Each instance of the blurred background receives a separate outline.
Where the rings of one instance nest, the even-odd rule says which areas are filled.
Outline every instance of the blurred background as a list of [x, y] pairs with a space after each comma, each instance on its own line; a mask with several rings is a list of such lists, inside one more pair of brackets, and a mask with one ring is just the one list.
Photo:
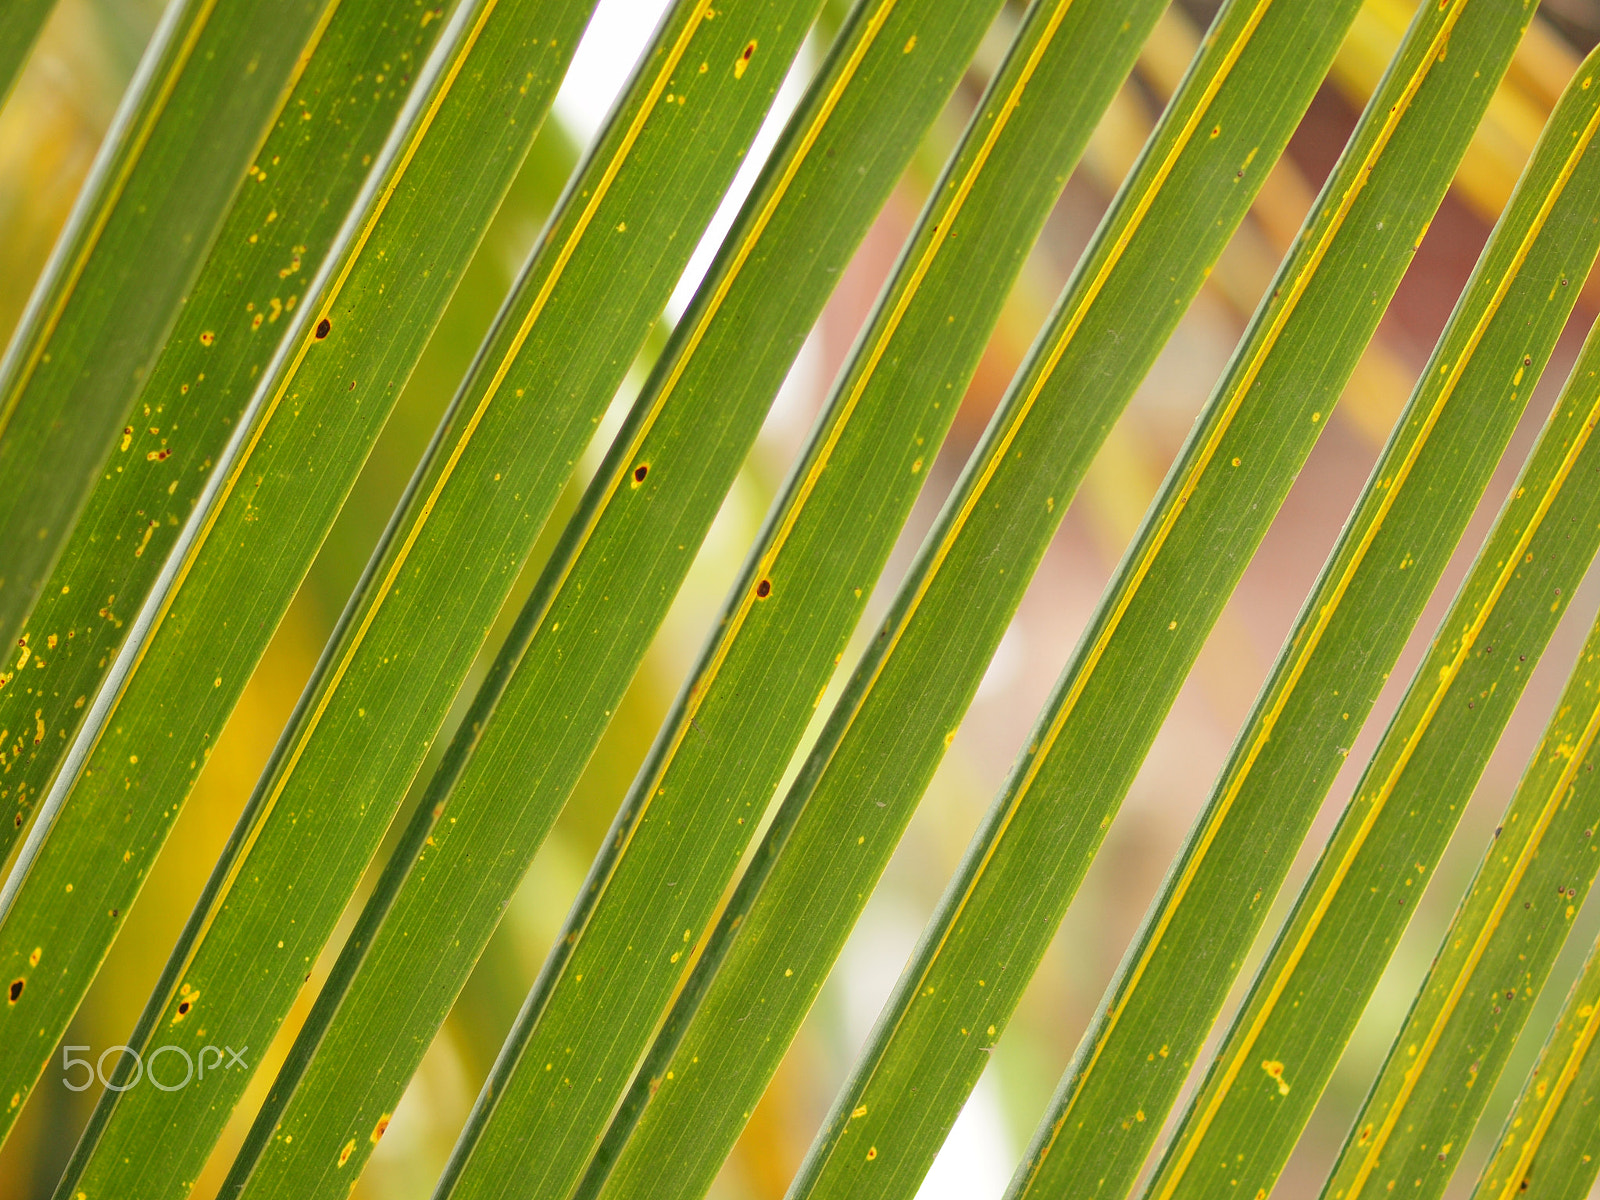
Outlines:
[[[1315, 451], [1213, 633], [1037, 975], [920, 1194], [928, 1200], [997, 1198], [1239, 728], [1554, 103], [1583, 53], [1600, 40], [1600, 0], [1545, 0], [1414, 263]], [[1117, 561], [1403, 33], [1415, 0], [1368, 0], [1287, 154], [1102, 450], [978, 690], [974, 705], [813, 1012], [716, 1185], [715, 1200], [779, 1198]], [[354, 1194], [363, 1200], [410, 1200], [427, 1194], [594, 852], [903, 240], [1016, 26], [1021, 6], [1007, 7], [811, 334], [669, 617], [569, 806], [542, 850]], [[440, 326], [320, 557], [208, 763], [195, 793], [65, 1041], [115, 1045], [130, 1029], [337, 616], [455, 385], [564, 182], [664, 9], [666, 0], [602, 0], [543, 134]], [[0, 122], [0, 337], [10, 335], [161, 9], [161, 0], [61, 0]], [[862, 625], [879, 616], [1056, 295], [1198, 45], [1216, 0], [1175, 0], [1101, 124], [1031, 257]], [[1600, 579], [1593, 571], [1534, 677], [1444, 861], [1276, 1193], [1314, 1195], [1550, 712], [1600, 601]], [[1350, 756], [1267, 927], [1264, 943], [1349, 794], [1600, 309], [1600, 283], [1590, 280], [1517, 436], [1424, 620]], [[843, 8], [836, 0], [797, 63], [759, 142], [551, 523], [557, 530], [683, 307]], [[48, 1197], [99, 1090], [39, 1089], [0, 1158], [0, 1200]], [[1591, 903], [1507, 1071], [1451, 1194], [1465, 1196], [1600, 921]], [[194, 1195], [211, 1197], [339, 943], [336, 938], [275, 1046], [251, 1048], [264, 1066]], [[553, 536], [536, 551], [502, 622], [521, 604]]]

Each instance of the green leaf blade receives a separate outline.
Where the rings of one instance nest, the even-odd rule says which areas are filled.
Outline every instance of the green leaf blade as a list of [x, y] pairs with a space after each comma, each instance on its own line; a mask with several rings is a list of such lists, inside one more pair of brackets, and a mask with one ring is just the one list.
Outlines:
[[[225, 1008], [208, 1018], [258, 1045], [266, 1042], [298, 992], [301, 963], [319, 952], [375, 849], [569, 473], [654, 320], [764, 116], [809, 23], [812, 0], [781, 0], [707, 18], [701, 3], [680, 3], [658, 35], [608, 130], [575, 178], [429, 451], [246, 815], [144, 1016], [143, 1035], [183, 1017], [188, 996], [223, 989]], [[249, 1074], [237, 1071], [193, 1099], [133, 1094], [107, 1102], [97, 1120], [94, 1156], [68, 1175], [101, 1192], [160, 1185], [181, 1166], [169, 1161], [156, 1178], [149, 1149], [175, 1120], [192, 1131], [181, 1170], [196, 1171]], [[302, 1198], [325, 1186], [345, 1190], [371, 1150], [370, 1122], [358, 1157], [308, 1157], [314, 1138], [302, 1137], [286, 1158], [260, 1140], [245, 1146], [229, 1187], [281, 1190]], [[682, 109], [692, 104], [698, 149], [684, 153]], [[735, 74], [743, 48], [759, 40], [763, 56]], [[364, 798], [359, 809], [321, 801], [343, 791]], [[363, 1087], [394, 1086], [393, 1075], [368, 1069]], [[312, 1027], [347, 980], [337, 972]], [[291, 964], [266, 979], [258, 964], [272, 959]], [[269, 1114], [295, 1086], [280, 1078]], [[341, 1083], [335, 1096], [349, 1106], [356, 1092]], [[707, 58], [723, 66], [714, 74], [694, 69]], [[125, 1178], [129, 1161], [142, 1163], [135, 1181]]]
[[[910, 1195], [920, 1181], [1029, 981], [1196, 656], [1300, 468], [1444, 191], [1471, 129], [1441, 139], [1419, 101], [1429, 84], [1470, 113], [1488, 103], [1496, 65], [1467, 58], [1453, 84], [1431, 78], [1435, 30], [1423, 23], [1401, 55], [1429, 78], [1396, 71], [1356, 132], [1216, 390], [1030, 734], [1006, 785], [980, 828], [801, 1171], [795, 1196]], [[1116, 1129], [1097, 1121], [1094, 1159], [1068, 1165], [1076, 1191], [1113, 1197], [1129, 1186], [1175, 1093], [1142, 1088]], [[1482, 30], [1441, 22], [1460, 47]], [[1461, 80], [1476, 80], [1479, 67], [1490, 83], [1463, 99]], [[1332, 338], [1354, 292], [1363, 300]]]
[[[1165, 1197], [1216, 1185], [1214, 1163], [1227, 1159], [1230, 1177], [1269, 1187], [1329, 1075], [1466, 803], [1526, 679], [1523, 662], [1536, 660], [1588, 562], [1582, 538], [1541, 526], [1566, 476], [1559, 474], [1537, 492], [1512, 496], [1451, 609], [1310, 880], [1303, 889], [1166, 1156], [1151, 1193]], [[1569, 266], [1586, 270], [1593, 259], [1592, 240], [1569, 247], [1556, 244], [1533, 283], [1538, 300], [1570, 289]], [[1539, 537], [1552, 548], [1551, 574], [1518, 572], [1531, 539]], [[1510, 329], [1507, 348], [1515, 352], [1522, 331]]]
[[[1600, 1087], [1600, 1056], [1592, 1053], [1595, 1036], [1600, 1030], [1600, 952], [1593, 948], [1568, 996], [1518, 1100], [1507, 1119], [1494, 1154], [1486, 1164], [1473, 1191], [1471, 1200], [1582, 1200], [1590, 1194], [1600, 1168], [1592, 1110]], [[1593, 695], [1599, 683], [1591, 666], [1600, 655], [1600, 639], [1592, 632], [1572, 682], [1583, 681], [1563, 695], [1584, 705], [1594, 725]]]
[[10, 539], [0, 583], [0, 644], [11, 645], [62, 547], [93, 479], [112, 448], [192, 279], [199, 270], [256, 150], [335, 6], [332, 0], [179, 0], [169, 6], [142, 60], [76, 204], [0, 364], [0, 528], [27, 533]]
[[[472, 0], [452, 14], [323, 269], [299, 303], [288, 331], [90, 710], [0, 896], [0, 963], [20, 975], [38, 951], [37, 986], [0, 1016], [0, 1075], [11, 1095], [27, 1096], [116, 934], [228, 714], [301, 580], [476, 245], [533, 139], [592, 6], [584, 0], [537, 8]], [[199, 1013], [180, 1033], [201, 1041], [225, 1035]], [[483, 60], [523, 63], [523, 74], [508, 76]], [[182, 1137], [161, 1141], [162, 1156], [186, 1152]]]
[[[981, 677], [985, 664], [1102, 433], [1131, 392], [1253, 196], [1258, 175], [1276, 156], [1335, 48], [1354, 7], [1309, 22], [1292, 6], [1254, 43], [1265, 6], [1234, 5], [1224, 16], [1098, 235], [997, 416], [776, 819], [631, 1090], [622, 1119], [639, 1123], [602, 1195], [698, 1196], [751, 1110], [808, 1007]], [[1286, 102], [1263, 127], [1214, 121], [1212, 112], [1256, 109], [1261, 73], [1286, 79]], [[965, 637], [950, 638], [943, 620], [958, 611]], [[1129, 310], [1150, 317], [1129, 323]]]
[[[677, 745], [677, 757], [703, 752], [722, 785], [662, 780], [668, 796], [741, 791], [763, 737], [767, 772], [781, 771], [906, 512], [949, 420], [1007, 290], [1110, 90], [1123, 74], [1161, 0], [1153, 0], [1133, 27], [1121, 29], [1121, 61], [1101, 59], [1099, 37], [1078, 52], [1078, 65], [1099, 75], [1074, 74], [1070, 110], [992, 107], [945, 189], [942, 185], [878, 310], [878, 320], [836, 388], [830, 419], [814, 434], [756, 551], [760, 576], [782, 581], [750, 625], [734, 618], [755, 615], [749, 577], [737, 590], [721, 640], [702, 657], [717, 665], [692, 686], [701, 702], [679, 712], [678, 727], [718, 730], [715, 744], [690, 739]], [[360, 969], [327, 1029], [318, 1028], [336, 985], [324, 990], [297, 1054], [318, 1056], [292, 1084], [282, 1079], [257, 1122], [257, 1136], [282, 1128], [301, 1145], [327, 1125], [353, 1133], [384, 1118], [480, 949], [527, 858], [499, 853], [488, 870], [475, 866], [474, 910], [446, 922], [437, 918], [449, 897], [462, 895], [467, 880], [437, 855], [404, 886], [389, 873], [378, 892], [396, 896], [380, 922], [369, 920], [382, 901], [375, 901], [352, 938], [361, 955], [346, 954], [338, 968]], [[476, 844], [473, 812], [462, 796], [447, 807], [456, 853], [481, 864], [509, 830], [529, 827], [503, 800]], [[251, 1177], [257, 1193], [296, 1176], [284, 1143], [276, 1142]], [[839, 546], [840, 517], [872, 511], [875, 536]], [[422, 1020], [391, 1003], [397, 986], [414, 996], [443, 992]], [[434, 821], [423, 820], [395, 857], [401, 863], [420, 853]], [[1126, 13], [1103, 3], [1094, 15], [1122, 27]], [[940, 339], [919, 355], [901, 352], [931, 332]], [[392, 1076], [387, 1095], [373, 1094], [374, 1075]], [[805, 654], [789, 647], [786, 638], [804, 628]], [[374, 1064], [373, 1047], [405, 1047]], [[1043, 68], [1031, 96], [1050, 94]], [[765, 795], [776, 782], [775, 774], [749, 790]], [[948, 312], [951, 289], [958, 285], [961, 305]], [[794, 711], [775, 721], [781, 704]], [[481, 723], [476, 707], [466, 725]]]
[[1157, 1123], [1175, 1099], [1305, 834], [1491, 476], [1571, 307], [1572, 292], [1557, 285], [1563, 268], [1592, 261], [1595, 246], [1590, 195], [1583, 185], [1560, 190], [1561, 208], [1547, 215], [1541, 206], [1566, 165], [1568, 135], [1583, 128], [1569, 120], [1547, 139], [1479, 266], [1273, 670], [1188, 841], [1066, 1074], [1012, 1184], [1011, 1195], [1047, 1194], [1081, 1173], [1101, 1177], [1107, 1155], [1119, 1159], [1123, 1179], [1141, 1164], [1150, 1138], [1137, 1114]]
[[[0, 824], [0, 857], [8, 853], [55, 774], [120, 644], [128, 622], [139, 611], [227, 439], [276, 347], [276, 338], [337, 234], [365, 173], [363, 162], [380, 150], [414, 75], [443, 25], [418, 5], [397, 14], [387, 2], [346, 0], [337, 10], [258, 156], [269, 170], [254, 173], [228, 213], [214, 249], [195, 284], [127, 425], [21, 632], [33, 652], [0, 668], [0, 730], [15, 731], [0, 777], [0, 804], [14, 810]], [[387, 71], [390, 85], [375, 92], [371, 77]]]
[[[569, 923], [581, 939], [567, 970], [577, 975], [618, 952], [617, 929], [636, 941], [644, 912], [668, 909], [677, 917], [669, 929], [702, 927], [709, 920], [816, 705], [950, 420], [1024, 255], [1097, 117], [1128, 69], [1163, 4], [1071, 6], [1057, 3], [1034, 7], [929, 202], [802, 458], [773, 509], [707, 645], [590, 876], [595, 881]], [[618, 1119], [585, 1177], [579, 1194], [591, 1194], [606, 1175], [623, 1120]], [[711, 1164], [726, 1151], [721, 1138], [696, 1129], [702, 1161]], [[866, 512], [872, 521], [846, 540], [838, 530]], [[693, 959], [688, 946], [674, 956], [680, 979]], [[613, 1013], [614, 1003], [603, 999], [595, 1010]]]
[[[583, 706], [615, 702], [665, 607], [759, 426], [759, 422], [822, 302], [911, 155], [915, 143], [943, 106], [996, 10], [992, 0], [965, 0], [959, 8], [881, 0], [858, 7], [781, 140], [709, 276], [620, 434], [576, 520], [545, 599], [536, 591], [528, 622], [541, 626], [496, 717], [504, 726], [559, 736], [563, 754], [588, 754], [602, 726]], [[697, 921], [685, 896], [646, 909], [623, 905], [627, 929], [585, 928], [581, 912], [547, 964], [487, 1087], [486, 1095], [452, 1157], [439, 1193], [476, 1196], [523, 1188], [564, 1195], [575, 1185], [689, 954], [681, 931]], [[515, 740], [494, 756], [478, 753], [471, 769], [487, 781], [530, 753]], [[623, 632], [580, 666], [575, 641], [596, 627]], [[539, 1070], [555, 1045], [575, 1047], [561, 1076]], [[615, 1027], [602, 1038], [583, 1034], [597, 1010]], [[659, 583], [650, 563], [676, 559], [672, 577]], [[622, 952], [630, 973], [610, 969], [614, 949]], [[644, 950], [669, 936], [673, 945], [658, 955]], [[815, 217], [824, 210], [837, 214], [826, 228]], [[576, 773], [553, 791], [564, 796]], [[580, 707], [573, 690], [593, 696]], [[596, 1009], [595, 988], [607, 996]]]
[[[1593, 740], [1584, 674], [1580, 668], [1514, 794], [1380, 1074], [1355, 1121], [1323, 1191], [1352, 1200], [1402, 1178], [1415, 1196], [1441, 1196], [1460, 1160], [1451, 1148], [1464, 1148], [1563, 944], [1577, 910], [1577, 896], [1591, 887], [1596, 873], [1594, 830], [1600, 817], [1591, 788], [1577, 788], [1574, 781]], [[1569, 383], [1515, 488], [1545, 502], [1545, 513], [1521, 516], [1536, 531], [1526, 540], [1503, 536], [1490, 549], [1501, 557], [1519, 554], [1520, 575], [1541, 581], [1540, 594], [1571, 586], [1600, 547], [1600, 491], [1587, 483], [1600, 468], [1600, 451], [1591, 435], [1600, 413], [1593, 382], [1600, 365], [1600, 333], [1592, 332]], [[1523, 679], [1537, 657], [1510, 620], [1496, 621], [1482, 654], [1516, 652]], [[1544, 636], [1555, 627], [1547, 615]]]

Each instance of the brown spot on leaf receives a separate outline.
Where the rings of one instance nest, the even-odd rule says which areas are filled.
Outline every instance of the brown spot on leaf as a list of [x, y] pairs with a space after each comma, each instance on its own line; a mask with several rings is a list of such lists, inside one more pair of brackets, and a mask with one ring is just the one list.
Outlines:
[[734, 63], [734, 73], [736, 78], [742, 78], [748, 63], [751, 59], [757, 47], [756, 41], [752, 40], [747, 44], [738, 60]]

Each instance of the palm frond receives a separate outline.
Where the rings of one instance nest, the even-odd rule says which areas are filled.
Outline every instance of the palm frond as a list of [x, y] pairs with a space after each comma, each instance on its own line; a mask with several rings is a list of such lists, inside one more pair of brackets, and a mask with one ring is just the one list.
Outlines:
[[[1590, 331], [1600, 239], [1600, 96], [1571, 11], [1536, 21], [1533, 0], [1031, 0], [655, 0], [653, 31], [605, 0], [167, 0], [16, 0], [1, 13], [0, 259], [37, 271], [30, 221], [64, 229], [0, 363], [0, 852], [0, 1191], [9, 1195], [554, 1200], [910, 1198], [947, 1169], [997, 1074], [1027, 1150], [1006, 1195], [1137, 1196], [1443, 1194], [1484, 1160], [1478, 1196], [1580, 1197], [1593, 1187], [1600, 1134], [1590, 1118], [1595, 962], [1550, 1023], [1593, 925], [1595, 637], [1591, 637], [1497, 827], [1461, 822], [1473, 791], [1509, 791], [1539, 708], [1575, 642], [1600, 533], [1594, 438], [1600, 332]], [[1147, 790], [1202, 785], [1221, 767], [1163, 882], [1140, 860], [1150, 905], [1070, 1063], [1053, 938], [1108, 915], [1091, 872], [1116, 873]], [[151, 37], [106, 136], [72, 211], [43, 183], [90, 168], [43, 157], [60, 46], [155, 23]], [[1305, 517], [1288, 493], [1361, 458], [1344, 502], [1320, 495], [1288, 640], [1240, 627]], [[826, 1031], [871, 982], [828, 976], [877, 940], [909, 870], [923, 890], [859, 1048]], [[1212, 704], [1207, 773], [1154, 782], [1199, 693], [1227, 677], [1235, 716]], [[1004, 679], [1042, 619], [1058, 628], [1043, 659]], [[1000, 737], [989, 696], [1006, 687], [1017, 726]], [[818, 410], [802, 435], [792, 402], [812, 381]], [[992, 759], [974, 782], [964, 724]], [[1455, 559], [1466, 573], [1453, 600], [1435, 592]], [[1549, 1037], [1513, 1108], [1509, 1082]], [[324, 614], [320, 657], [299, 639]]]

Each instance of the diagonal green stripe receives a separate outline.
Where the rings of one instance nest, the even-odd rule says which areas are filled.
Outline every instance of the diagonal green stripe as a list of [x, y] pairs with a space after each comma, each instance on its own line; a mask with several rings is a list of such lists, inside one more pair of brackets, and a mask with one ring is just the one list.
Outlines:
[[[725, 8], [713, 23], [700, 3], [681, 3], [663, 26], [611, 121], [567, 192], [443, 424], [310, 687], [150, 1004], [135, 1040], [140, 1045], [203, 1011], [208, 1026], [258, 1046], [267, 1043], [358, 881], [578, 455], [657, 314], [763, 117], [808, 24], [810, 0]], [[65, 1184], [94, 1191], [161, 1190], [198, 1170], [250, 1074], [236, 1069], [207, 1088], [167, 1097], [138, 1091], [103, 1104]], [[291, 1194], [306, 1196], [325, 1163], [301, 1153], [292, 1156]], [[754, 34], [766, 53], [744, 71], [697, 72], [701, 60], [735, 63]], [[338, 1164], [340, 1190], [359, 1172], [366, 1154]], [[161, 1132], [175, 1123], [189, 1133], [175, 1150]], [[363, 797], [360, 806], [324, 802], [339, 794]], [[699, 133], [695, 154], [682, 150], [685, 132]], [[237, 1174], [242, 1176], [260, 1145], [251, 1145]], [[596, 311], [613, 318], [596, 329]]]
[[[621, 106], [573, 181], [429, 450], [267, 771], [148, 1009], [138, 1044], [182, 1018], [189, 996], [207, 995], [207, 1023], [251, 1044], [265, 1045], [300, 989], [304, 971], [332, 930], [445, 715], [576, 459], [646, 335], [756, 130], [809, 23], [811, 0], [725, 9], [714, 22], [698, 2], [678, 5], [643, 58]], [[108, 1102], [97, 1120], [98, 1143], [76, 1178], [90, 1191], [155, 1190], [197, 1171], [250, 1075], [237, 1069], [206, 1088], [168, 1097], [140, 1091]], [[301, 1139], [278, 1186], [305, 1197], [325, 1166]], [[751, 39], [766, 52], [743, 71], [698, 72], [700, 61], [736, 62]], [[182, 1156], [169, 1151], [160, 1131], [175, 1123], [190, 1131]], [[355, 1177], [366, 1158], [345, 1159], [323, 1186]], [[325, 802], [340, 793], [363, 797], [360, 806]], [[258, 1147], [251, 1145], [235, 1177], [241, 1179]], [[263, 960], [282, 964], [276, 972], [260, 971]]]
[[[609, 1194], [698, 1195], [710, 1180], [697, 1150], [701, 1130], [738, 1132], [792, 1038], [947, 743], [1084, 467], [1254, 195], [1255, 185], [1281, 149], [1355, 11], [1353, 4], [1309, 21], [1304, 5], [1229, 5], [1086, 255], [930, 537], [721, 920], [626, 1100], [620, 1128], [642, 1107], [634, 1139], [645, 1139]], [[1284, 98], [1259, 124], [1244, 119], [1265, 92]], [[682, 1161], [691, 1167], [682, 1177], [650, 1177], [649, 1164]], [[919, 1171], [909, 1154], [887, 1187], [912, 1185]]]
[[[1522, 686], [1522, 654], [1535, 655], [1583, 570], [1565, 563], [1569, 578], [1552, 581], [1519, 572], [1526, 546], [1563, 482], [1559, 472], [1544, 492], [1515, 497], [1498, 545], [1488, 545], [1452, 607], [1318, 864], [1264, 964], [1168, 1154], [1154, 1190], [1160, 1196], [1213, 1187], [1223, 1171], [1257, 1186], [1270, 1185], [1322, 1089], [1411, 914], [1422, 881], [1434, 869]], [[1567, 249], [1574, 262], [1552, 262], [1546, 277], [1547, 293], [1559, 293], [1587, 271], [1594, 254], [1592, 240]], [[1443, 353], [1436, 368], [1454, 369]]]
[[[1378, 320], [1470, 137], [1471, 121], [1442, 137], [1432, 119], [1440, 104], [1478, 112], [1492, 93], [1495, 65], [1470, 56], [1455, 78], [1434, 74], [1435, 48], [1445, 35], [1460, 45], [1483, 33], [1470, 8], [1461, 21], [1418, 25], [1303, 225], [1303, 232], [1145, 520], [925, 933], [800, 1174], [793, 1196], [910, 1195], [986, 1064], [986, 1055], [1015, 1008], [1197, 653], [1273, 517]], [[1129, 1184], [1175, 1094], [1121, 1089], [1119, 1102], [1134, 1107], [1115, 1132], [1101, 1115], [1089, 1153], [1059, 1161], [1053, 1188], [1072, 1178], [1077, 1194], [1118, 1196]], [[1353, 306], [1365, 319], [1345, 320], [1337, 338], [1327, 332]], [[1479, 67], [1488, 81], [1463, 98]]]
[[[1389, 1055], [1324, 1186], [1324, 1195], [1349, 1200], [1404, 1188], [1420, 1198], [1442, 1196], [1503, 1067], [1564, 942], [1580, 901], [1600, 868], [1594, 830], [1600, 815], [1592, 790], [1575, 784], [1593, 737], [1582, 669], [1516, 790]], [[1600, 331], [1595, 330], [1514, 489], [1512, 498], [1480, 558], [1485, 563], [1517, 562], [1517, 574], [1533, 585], [1517, 596], [1509, 587], [1498, 607], [1522, 599], [1527, 612], [1495, 617], [1483, 655], [1517, 656], [1516, 682], [1525, 680], [1557, 621], [1543, 598], [1556, 588], [1574, 588], [1600, 544], [1600, 440], [1592, 435], [1600, 414]], [[1592, 172], [1573, 183], [1597, 192]], [[1551, 133], [1566, 133], [1559, 109]], [[1586, 115], [1600, 114], [1600, 104], [1589, 102]], [[1508, 714], [1518, 686], [1500, 708]], [[1549, 498], [1543, 513], [1528, 511]]]
[[[518, 0], [472, 0], [450, 18], [324, 267], [296, 305], [292, 323], [101, 687], [0, 893], [0, 963], [33, 986], [0, 1016], [0, 1092], [26, 1098], [127, 914], [219, 731], [285, 609], [540, 124], [591, 8], [587, 0], [551, 5]], [[175, 1133], [160, 1143], [165, 1153], [182, 1154], [186, 1141]]]
[[152, 37], [71, 214], [0, 364], [0, 529], [10, 530], [0, 574], [0, 645], [11, 645], [58, 555], [97, 473], [116, 444], [129, 412], [256, 152], [339, 0], [173, 0]]
[[[755, 607], [752, 578], [736, 593], [722, 636], [706, 653], [690, 708], [680, 710], [677, 729], [719, 730], [715, 742], [676, 742], [676, 758], [728, 776], [724, 784], [681, 785], [717, 805], [752, 770], [781, 771], [862, 603], [860, 595], [880, 568], [948, 422], [1010, 284], [1103, 104], [1125, 71], [1160, 3], [1152, 3], [1142, 24], [1122, 31], [1121, 59], [1104, 57], [1101, 39], [1090, 40], [1065, 60], [1072, 95], [1051, 105], [1046, 80], [1028, 94], [1027, 108], [992, 101], [924, 216], [868, 335], [862, 339], [771, 520], [753, 569], [784, 583]], [[442, 774], [377, 889], [256, 1125], [256, 1141], [277, 1133], [251, 1169], [254, 1140], [233, 1171], [256, 1192], [275, 1190], [297, 1175], [292, 1151], [331, 1126], [333, 1148], [382, 1120], [488, 937], [536, 842], [525, 833], [549, 802], [529, 788], [475, 811], [469, 787], [449, 801], [449, 840], [434, 839], [433, 804], [454, 777]], [[839, 518], [872, 510], [871, 532], [840, 552]], [[1126, 14], [1119, 4], [1085, 7], [1121, 27]], [[682, 790], [669, 769], [657, 818]], [[735, 850], [755, 830], [729, 820]], [[392, 1004], [398, 986], [414, 998], [410, 1007]], [[918, 353], [905, 353], [931, 332], [939, 339]], [[489, 724], [483, 752], [505, 735]], [[465, 725], [483, 725], [481, 697]], [[534, 728], [520, 753], [531, 755], [540, 732]], [[734, 861], [730, 854], [701, 850], [716, 861]], [[521, 853], [495, 852], [515, 838]], [[752, 790], [770, 792], [772, 778]]]
[[[166, 346], [137, 397], [116, 445], [23, 628], [21, 640], [34, 652], [0, 664], [0, 803], [15, 809], [0, 821], [0, 856], [8, 853], [41, 796], [47, 791], [133, 616], [138, 612], [274, 350], [306, 285], [319, 268], [365, 175], [365, 164], [381, 148], [420, 65], [444, 24], [418, 2], [396, 11], [390, 0], [344, 0], [257, 156], [266, 169], [252, 171], [179, 315]], [[378, 74], [387, 74], [386, 86], [373, 86]]]
[[[592, 885], [567, 923], [581, 937], [567, 971], [587, 974], [593, 964], [630, 957], [628, 946], [675, 940], [668, 964], [680, 980], [691, 962], [677, 931], [707, 926], [815, 707], [938, 446], [1021, 262], [1098, 115], [1109, 102], [1163, 5], [1051, 2], [1032, 8], [931, 197], [801, 459], [776, 502], [690, 678], [591, 873]], [[711, 1177], [737, 1134], [739, 1121], [693, 1128], [693, 1156], [675, 1153], [672, 1190], [689, 1190]], [[631, 1122], [615, 1119], [579, 1193], [599, 1191]], [[655, 1188], [664, 1187], [654, 1151], [642, 1155]], [[591, 998], [598, 1012], [616, 1012], [612, 994]], [[839, 530], [865, 512], [872, 518], [843, 538]], [[639, 1158], [630, 1147], [622, 1175], [635, 1172]]]
[[1576, 297], [1556, 282], [1574, 264], [1585, 270], [1595, 254], [1594, 191], [1586, 182], [1597, 163], [1584, 159], [1585, 173], [1563, 189], [1573, 134], [1584, 131], [1589, 113], [1569, 109], [1557, 133], [1546, 139], [1481, 261], [1267, 682], [1201, 817], [1073, 1061], [1013, 1182], [1013, 1194], [1049, 1193], [1076, 1172], [1101, 1173], [1107, 1160], [1120, 1164], [1113, 1178], [1126, 1181], [1140, 1165], [1222, 1006], [1229, 988], [1348, 749], [1460, 537], [1513, 430]]
[[[528, 732], [561, 739], [564, 754], [587, 755], [604, 723], [588, 706], [614, 706], [728, 487], [787, 368], [829, 290], [924, 133], [954, 89], [998, 6], [990, 0], [965, 0], [958, 8], [935, 0], [873, 0], [853, 12], [729, 239], [613, 450], [524, 619], [528, 648], [496, 717], [503, 734], [494, 752], [475, 756], [462, 792], [494, 795], [489, 783], [529, 758]], [[693, 910], [668, 902], [644, 914], [639, 951], [671, 934], [675, 952], [624, 954], [630, 972], [614, 971], [605, 918], [585, 929], [581, 911], [543, 971], [440, 1185], [440, 1195], [567, 1194], [575, 1185], [659, 1013], [669, 1000], [684, 958], [681, 920], [694, 921]], [[557, 1045], [575, 1047], [561, 1077], [541, 1069]], [[559, 800], [573, 784], [580, 759], [556, 762]], [[597, 654], [587, 630], [627, 631]], [[648, 565], [670, 562], [672, 575], [657, 585]], [[433, 839], [460, 837], [463, 829], [440, 822]], [[845, 216], [819, 223], [815, 213], [832, 209]], [[611, 1023], [604, 1034], [590, 1034], [597, 1019]], [[472, 860], [458, 850], [455, 871]], [[553, 810], [539, 813], [541, 835]]]
[[[1593, 1053], [1595, 1036], [1600, 1030], [1600, 948], [1592, 948], [1579, 979], [1574, 984], [1523, 1089], [1502, 1130], [1495, 1151], [1479, 1177], [1471, 1200], [1583, 1200], [1591, 1194], [1600, 1167], [1600, 1135], [1594, 1120], [1594, 1106], [1600, 1093], [1600, 1054]], [[1600, 681], [1594, 666], [1600, 659], [1600, 630], [1595, 629], [1586, 643], [1579, 667], [1563, 696], [1563, 706], [1570, 700], [1592, 729], [1600, 718], [1595, 698]], [[1592, 788], [1593, 772], [1587, 770], [1574, 783], [1586, 793]], [[1593, 767], [1592, 749], [1585, 765]], [[1579, 732], [1569, 724], [1563, 733]]]

